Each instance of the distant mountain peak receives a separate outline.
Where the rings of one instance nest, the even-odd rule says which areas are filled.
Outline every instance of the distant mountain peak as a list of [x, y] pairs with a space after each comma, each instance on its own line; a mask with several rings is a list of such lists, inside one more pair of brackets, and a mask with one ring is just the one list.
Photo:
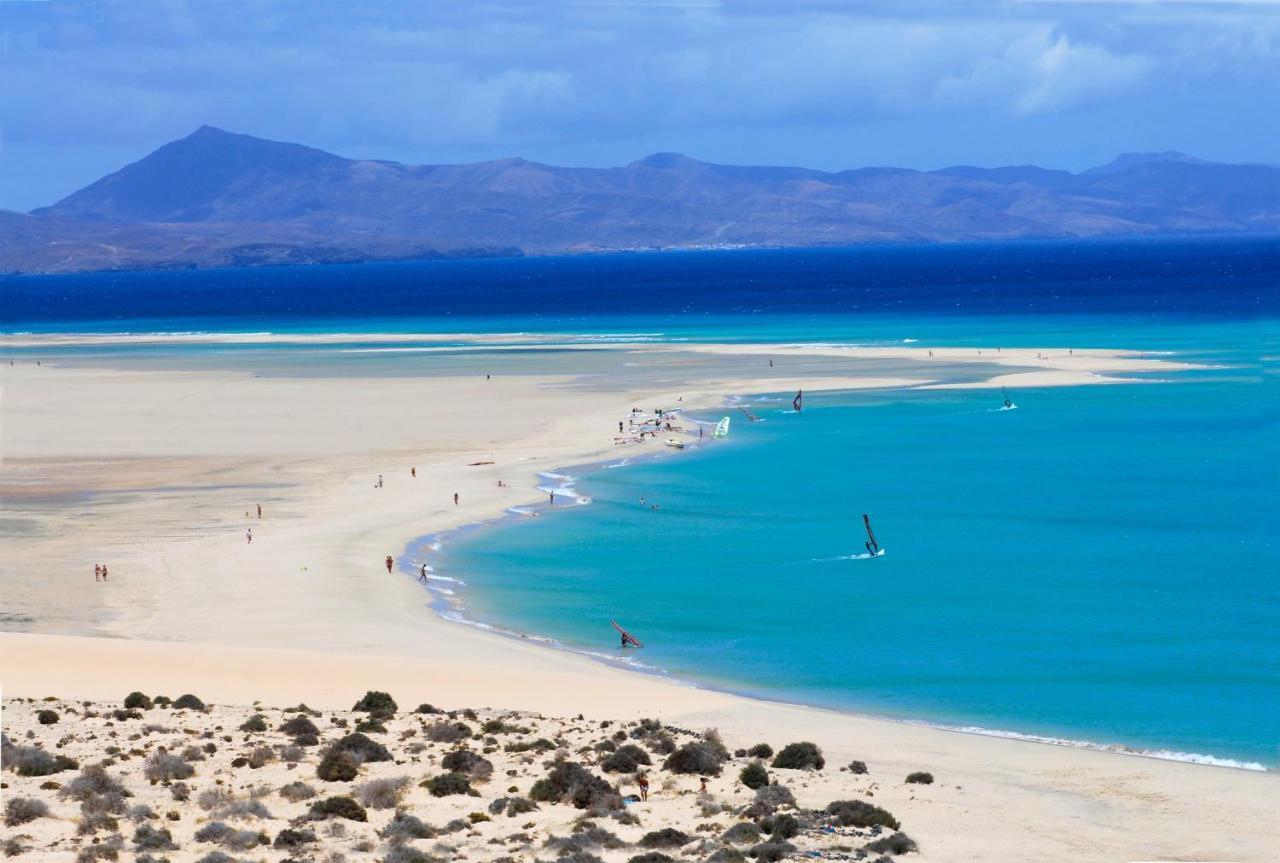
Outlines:
[[663, 170], [698, 166], [704, 163], [683, 154], [674, 152], [659, 152], [647, 156], [631, 164], [634, 165]]
[[1081, 173], [1087, 174], [1109, 174], [1129, 170], [1142, 165], [1154, 163], [1179, 164], [1212, 164], [1206, 161], [1178, 151], [1169, 150], [1157, 153], [1153, 152], [1145, 153], [1124, 153], [1105, 165], [1089, 168]]
[[454, 165], [414, 165], [346, 158], [296, 143], [278, 142], [204, 125], [51, 206], [0, 226], [0, 270], [76, 269], [384, 259], [424, 254], [489, 254], [492, 250], [543, 253], [610, 249], [833, 245], [849, 243], [1218, 232], [1280, 234], [1280, 168], [1206, 163], [1179, 152], [1127, 154], [1083, 175], [1025, 165], [986, 168], [959, 165], [931, 172], [889, 167], [826, 172], [806, 168], [717, 164], [673, 152], [654, 153], [620, 168], [566, 168], [514, 158]]

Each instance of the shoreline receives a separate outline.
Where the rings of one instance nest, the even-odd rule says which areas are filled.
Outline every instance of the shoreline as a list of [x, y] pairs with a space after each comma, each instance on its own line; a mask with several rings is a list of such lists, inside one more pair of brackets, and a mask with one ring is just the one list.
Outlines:
[[[932, 860], [1115, 860], [1197, 855], [1202, 859], [1265, 859], [1274, 842], [1265, 815], [1276, 794], [1275, 772], [1205, 770], [1198, 764], [982, 735], [714, 691], [655, 674], [621, 674], [593, 658], [440, 620], [408, 573], [386, 580], [381, 557], [419, 537], [502, 516], [514, 499], [533, 499], [542, 472], [618, 458], [604, 434], [629, 404], [672, 404], [679, 392], [689, 413], [722, 404], [729, 393], [785, 392], [794, 379], [753, 377], [738, 359], [734, 373], [714, 364], [681, 369], [679, 381], [638, 377], [591, 389], [563, 371], [496, 376], [488, 389], [473, 377], [276, 379], [237, 372], [128, 369], [3, 368], [8, 456], [0, 482], [98, 483], [112, 492], [77, 510], [32, 507], [45, 529], [11, 545], [5, 605], [38, 593], [65, 615], [87, 611], [104, 617], [41, 618], [32, 624], [54, 634], [0, 632], [0, 653], [25, 659], [4, 670], [4, 697], [62, 695], [111, 701], [134, 689], [162, 692], [194, 691], [212, 703], [249, 705], [256, 699], [345, 709], [371, 687], [406, 701], [533, 710], [552, 716], [659, 717], [689, 727], [717, 727], [745, 739], [814, 739], [827, 750], [833, 766], [857, 757], [895, 776], [929, 768], [947, 783], [924, 790], [887, 784], [875, 794], [908, 816]], [[842, 368], [837, 357], [826, 374], [805, 370], [805, 391], [919, 386], [916, 377], [864, 365]], [[232, 479], [277, 481], [262, 522], [239, 517], [251, 500]], [[619, 347], [634, 362], [664, 360], [684, 345]], [[112, 561], [112, 587], [100, 591], [83, 578], [99, 555]], [[987, 844], [992, 823], [1006, 824], [1018, 847]], [[97, 420], [90, 433], [63, 419], [87, 410]], [[397, 405], [396, 422], [370, 426], [385, 404]], [[166, 485], [199, 489], [165, 495], [135, 492]], [[972, 375], [969, 352], [949, 368]], [[333, 450], [334, 440], [360, 443], [361, 451]], [[760, 370], [776, 347], [757, 346]], [[107, 638], [68, 634], [97, 626]], [[376, 474], [387, 473], [387, 488], [370, 489]], [[1163, 361], [1134, 361], [1142, 370], [1163, 368]], [[463, 492], [460, 507], [444, 498], [454, 488]], [[446, 422], [438, 419], [438, 404], [452, 406]], [[315, 414], [326, 421], [314, 430], [305, 421]], [[936, 378], [921, 360], [919, 378]], [[500, 478], [520, 491], [494, 488]]]
[[[440, 597], [431, 592], [430, 578], [447, 579], [451, 585], [469, 586], [464, 572], [455, 576], [429, 576], [424, 588], [433, 599], [429, 606], [439, 618], [451, 624], [588, 659], [612, 670], [655, 677], [677, 685], [797, 709], [826, 711], [834, 714], [950, 732], [1188, 764], [1270, 774], [1279, 768], [1259, 762], [1193, 751], [1138, 746], [1067, 737], [891, 715], [853, 708], [794, 700], [745, 685], [739, 688], [686, 677], [632, 656], [623, 657], [569, 644], [556, 637], [468, 617], [463, 602], [450, 587]], [[462, 541], [476, 541], [475, 536], [495, 525], [527, 518], [527, 513], [512, 512], [516, 508], [523, 510], [536, 508], [539, 517], [550, 508], [544, 503], [517, 504], [498, 516], [417, 537], [406, 544], [406, 549], [443, 545], [449, 538], [461, 535]], [[613, 464], [611, 459], [549, 469], [537, 475], [579, 481], [577, 473], [629, 466], [634, 461], [628, 458]], [[677, 455], [678, 452], [646, 452], [637, 460], [648, 460]], [[726, 396], [727, 400], [754, 399], [771, 393], [751, 393]], [[580, 495], [573, 507], [591, 505], [592, 498]], [[401, 572], [417, 582], [414, 570], [401, 567]], [[690, 417], [692, 421], [704, 426], [709, 423]], [[428, 564], [428, 573], [437, 571]], [[694, 448], [704, 445], [695, 441]]]

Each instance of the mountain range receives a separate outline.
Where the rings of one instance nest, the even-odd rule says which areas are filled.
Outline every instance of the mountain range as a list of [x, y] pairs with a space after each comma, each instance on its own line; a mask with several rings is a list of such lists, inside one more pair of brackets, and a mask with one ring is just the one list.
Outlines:
[[51, 272], [305, 263], [674, 248], [839, 245], [872, 242], [915, 242], [1204, 233], [1280, 233], [1280, 167], [1210, 163], [1178, 153], [1127, 154], [1104, 166], [1074, 173], [1031, 166], [984, 168], [962, 166], [930, 171], [878, 167], [829, 172], [802, 168], [717, 165], [667, 152], [614, 168], [555, 167], [515, 158], [461, 165], [408, 165], [385, 161], [350, 159], [298, 144], [275, 142], [205, 126], [47, 207], [26, 214], [0, 210], [0, 272]]

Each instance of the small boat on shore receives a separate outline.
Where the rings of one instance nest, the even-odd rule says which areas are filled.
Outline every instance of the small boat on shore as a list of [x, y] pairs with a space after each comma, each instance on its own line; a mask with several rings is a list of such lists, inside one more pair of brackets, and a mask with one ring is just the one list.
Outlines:
[[680, 449], [685, 448], [685, 443], [677, 438], [668, 438], [665, 443], [665, 445], [673, 448]]

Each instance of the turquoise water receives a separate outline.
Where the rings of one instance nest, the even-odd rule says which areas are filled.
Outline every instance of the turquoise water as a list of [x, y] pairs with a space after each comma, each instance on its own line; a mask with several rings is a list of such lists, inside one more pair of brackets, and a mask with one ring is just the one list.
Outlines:
[[[790, 413], [789, 394], [746, 402], [765, 421], [751, 424], [735, 411], [732, 437], [678, 456], [574, 471], [576, 488], [593, 502], [542, 518], [505, 521], [449, 543], [436, 558], [440, 573], [466, 581], [458, 593], [470, 619], [548, 637], [572, 648], [621, 659], [609, 621], [615, 617], [648, 644], [631, 662], [709, 685], [771, 697], [946, 724], [1280, 765], [1280, 552], [1276, 551], [1276, 379], [1260, 365], [1268, 324], [1138, 326], [1108, 340], [1140, 347], [1173, 347], [1221, 369], [1164, 376], [1173, 383], [1018, 390], [1014, 411], [1000, 411], [998, 391], [810, 394], [803, 415]], [[1063, 321], [1022, 322], [1021, 335], [1036, 344], [1093, 343]], [[869, 511], [887, 555], [871, 560], [847, 558], [864, 550], [860, 513]]]
[[[995, 391], [809, 394], [804, 415], [788, 414], [789, 394], [751, 405], [766, 421], [747, 425], [737, 413], [731, 438], [680, 456], [580, 471], [577, 486], [594, 504], [460, 533], [430, 555], [472, 620], [548, 637], [570, 648], [622, 659], [608, 622], [616, 617], [649, 644], [629, 660], [688, 680], [745, 692], [931, 722], [1280, 765], [1280, 597], [1277, 586], [1277, 319], [1280, 315], [1280, 239], [1200, 237], [641, 254], [294, 268], [0, 277], [0, 329], [10, 332], [254, 331], [367, 334], [344, 345], [204, 344], [3, 348], [0, 360], [234, 368], [275, 375], [527, 374], [562, 370], [557, 352], [488, 352], [473, 345], [440, 354], [431, 342], [377, 344], [376, 333], [526, 332], [545, 342], [636, 339], [1056, 347], [1113, 347], [1168, 352], [1217, 368], [1141, 385], [1015, 391], [1018, 410], [1001, 412]], [[590, 385], [626, 386], [626, 356], [602, 352]], [[861, 512], [871, 512], [887, 554], [874, 560], [842, 559], [862, 549]]]

